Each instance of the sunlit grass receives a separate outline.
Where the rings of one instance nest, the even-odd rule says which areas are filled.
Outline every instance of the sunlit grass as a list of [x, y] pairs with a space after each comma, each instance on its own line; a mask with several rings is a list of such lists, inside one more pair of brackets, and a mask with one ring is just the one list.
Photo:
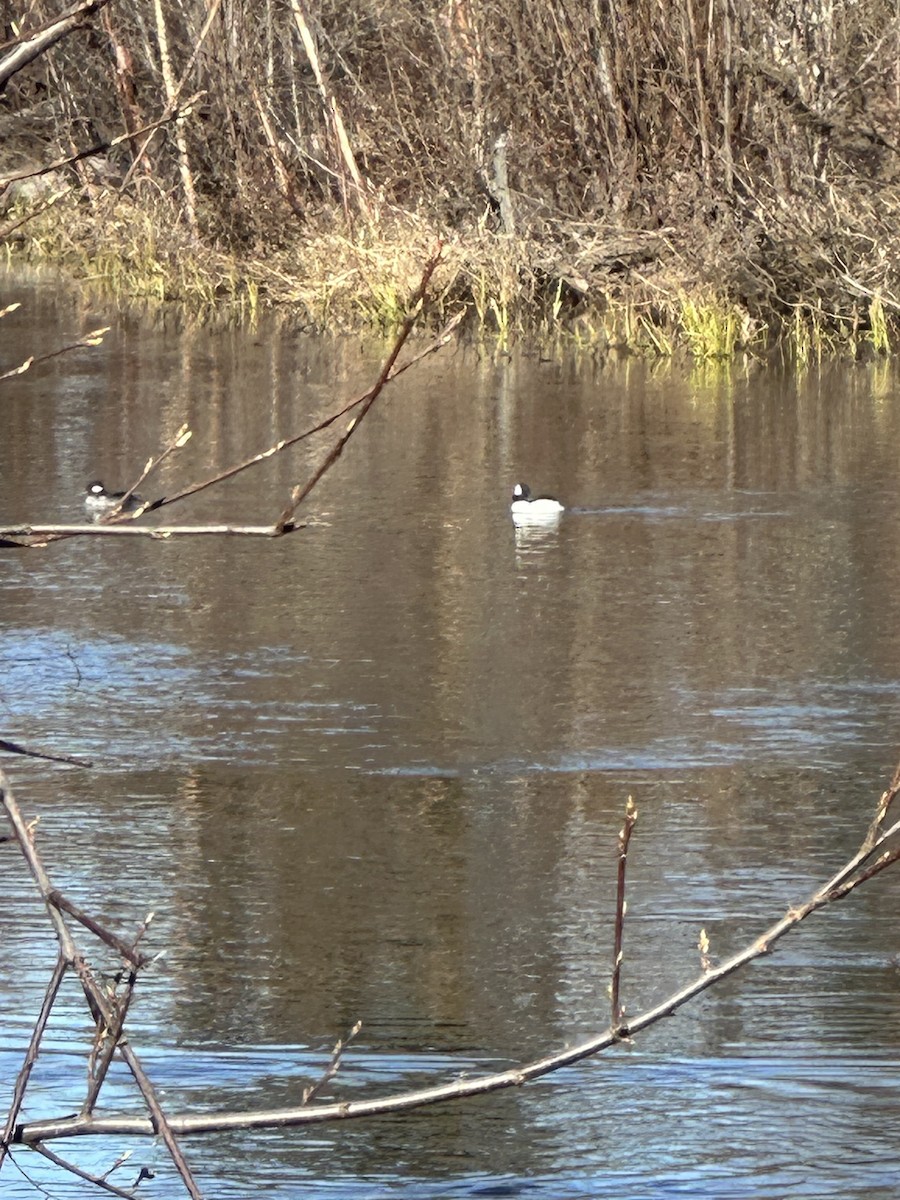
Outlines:
[[691, 354], [698, 359], [728, 358], [733, 355], [740, 339], [743, 323], [743, 314], [736, 306], [725, 300], [705, 300], [682, 296], [680, 302], [680, 310], [677, 318], [681, 333]]
[[[306, 327], [335, 330], [369, 329], [389, 334], [404, 320], [410, 298], [441, 231], [423, 217], [395, 212], [388, 220], [308, 226], [283, 244], [240, 257], [188, 239], [175, 209], [164, 199], [138, 205], [118, 197], [100, 198], [89, 207], [72, 198], [23, 225], [5, 249], [9, 260], [51, 261], [117, 299], [158, 303], [177, 301], [199, 320], [230, 318], [255, 322], [266, 307], [292, 312]], [[463, 307], [467, 309], [466, 333], [502, 349], [526, 339], [591, 354], [661, 358], [685, 355], [697, 362], [729, 359], [779, 346], [786, 358], [800, 368], [829, 356], [855, 357], [862, 351], [889, 356], [896, 315], [875, 295], [865, 308], [831, 313], [817, 296], [794, 304], [786, 317], [773, 316], [771, 326], [728, 297], [685, 285], [673, 274], [607, 279], [536, 236], [505, 236], [481, 223], [464, 235], [444, 233], [442, 260], [434, 274], [420, 328], [438, 329]]]
[[804, 368], [812, 364], [818, 365], [828, 358], [846, 356], [856, 357], [856, 339], [853, 329], [853, 322], [840, 321], [832, 314], [828, 314], [819, 301], [813, 304], [798, 304], [794, 306], [791, 317], [784, 328], [781, 344], [786, 358], [798, 368]]
[[873, 349], [877, 354], [884, 355], [890, 354], [891, 346], [888, 325], [883, 303], [880, 297], [876, 294], [870, 302], [868, 310], [869, 324], [868, 339]]

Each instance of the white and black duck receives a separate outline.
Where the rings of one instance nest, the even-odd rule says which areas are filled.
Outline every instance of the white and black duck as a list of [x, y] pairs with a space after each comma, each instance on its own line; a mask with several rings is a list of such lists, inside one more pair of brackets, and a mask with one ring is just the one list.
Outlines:
[[[106, 489], [101, 481], [95, 480], [87, 485], [85, 499], [85, 509], [89, 518], [94, 521], [98, 521], [118, 507], [126, 496], [126, 492], [111, 492]], [[134, 512], [145, 503], [138, 494], [131, 494], [122, 506], [121, 511], [127, 513]]]
[[515, 484], [512, 495], [511, 512], [513, 520], [516, 524], [541, 523], [543, 524], [556, 521], [564, 511], [564, 507], [557, 499], [547, 496], [533, 497], [528, 485], [520, 482]]

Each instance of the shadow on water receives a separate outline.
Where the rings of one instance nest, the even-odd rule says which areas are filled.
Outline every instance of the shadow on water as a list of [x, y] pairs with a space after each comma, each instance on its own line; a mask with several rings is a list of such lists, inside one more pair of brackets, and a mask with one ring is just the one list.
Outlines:
[[[738, 370], [680, 376], [633, 362], [620, 367], [480, 358], [462, 351], [432, 360], [386, 396], [313, 500], [314, 527], [277, 543], [70, 544], [5, 558], [0, 579], [2, 736], [97, 761], [95, 773], [11, 763], [22, 807], [38, 816], [47, 864], [65, 893], [127, 932], [156, 910], [150, 941], [167, 952], [141, 982], [129, 1030], [172, 1109], [292, 1104], [357, 1018], [364, 1026], [331, 1094], [375, 1094], [537, 1057], [605, 1026], [617, 831], [629, 793], [641, 811], [632, 851], [625, 980], [629, 1013], [651, 1006], [696, 973], [699, 929], [724, 958], [830, 874], [856, 847], [897, 752], [900, 700], [900, 594], [891, 547], [900, 516], [894, 476], [900, 417], [892, 368], [859, 366], [798, 376]], [[897, 879], [886, 877], [790, 939], [779, 952], [627, 1048], [514, 1093], [386, 1121], [192, 1140], [186, 1148], [211, 1196], [455, 1197], [894, 1196], [897, 1135]], [[7, 436], [0, 446], [0, 512], [5, 520], [77, 518], [88, 477], [119, 487], [184, 420], [196, 434], [158, 479], [164, 493], [312, 424], [372, 381], [379, 347], [311, 341], [262, 327], [253, 334], [152, 328], [121, 318], [103, 348], [60, 359], [3, 392]], [[9, 1087], [53, 961], [53, 941], [23, 870], [13, 866], [2, 881], [0, 1088]], [[268, 463], [185, 506], [184, 520], [271, 519], [324, 443]], [[77, 1108], [89, 1033], [75, 992], [65, 996], [30, 1099], [34, 1116]], [[67, 294], [8, 285], [27, 306], [0, 326], [0, 353], [66, 341], [73, 330], [110, 323]], [[554, 526], [512, 527], [509, 485], [522, 476], [563, 499], [568, 509]], [[159, 1195], [178, 1193], [161, 1149], [146, 1144], [135, 1155], [159, 1172]], [[71, 1148], [99, 1168], [122, 1150], [107, 1143]], [[135, 1105], [118, 1073], [105, 1100], [111, 1109]], [[4, 1197], [33, 1194], [15, 1172], [4, 1173]]]

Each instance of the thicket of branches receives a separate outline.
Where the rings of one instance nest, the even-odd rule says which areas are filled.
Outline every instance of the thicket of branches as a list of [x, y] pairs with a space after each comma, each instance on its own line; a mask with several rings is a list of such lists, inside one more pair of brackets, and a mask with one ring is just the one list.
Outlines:
[[[892, 0], [839, 5], [830, 0], [721, 0], [449, 0], [422, 4], [409, 0], [266, 0], [250, 5], [231, 0], [93, 0], [80, 26], [9, 79], [0, 103], [0, 131], [7, 148], [0, 170], [10, 171], [12, 149], [33, 162], [56, 152], [67, 154], [141, 129], [191, 96], [190, 116], [157, 132], [134, 168], [142, 136], [127, 137], [82, 170], [82, 182], [123, 184], [126, 196], [174, 197], [196, 240], [243, 252], [271, 251], [340, 219], [386, 228], [413, 218], [463, 240], [496, 233], [516, 242], [518, 277], [531, 289], [579, 303], [600, 291], [608, 297], [624, 281], [658, 288], [708, 288], [759, 321], [790, 320], [799, 308], [852, 319], [873, 301], [900, 312], [897, 121], [900, 114], [900, 16]], [[3, 4], [5, 48], [61, 14], [54, 0]]]

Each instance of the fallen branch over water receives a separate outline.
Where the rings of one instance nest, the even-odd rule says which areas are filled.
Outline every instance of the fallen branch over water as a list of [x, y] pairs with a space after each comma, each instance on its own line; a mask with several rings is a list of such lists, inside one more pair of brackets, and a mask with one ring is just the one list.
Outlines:
[[69, 537], [82, 536], [98, 537], [113, 536], [145, 537], [158, 540], [189, 536], [235, 536], [275, 538], [294, 529], [305, 527], [307, 522], [299, 522], [281, 531], [277, 526], [222, 524], [149, 527], [133, 525], [73, 524], [46, 525], [40, 524], [24, 524], [0, 528], [0, 548], [38, 548]]
[[[410, 368], [445, 346], [453, 339], [466, 311], [462, 308], [433, 340], [398, 366], [397, 359], [415, 325], [424, 304], [430, 279], [440, 260], [442, 249], [440, 243], [423, 269], [421, 280], [410, 301], [408, 313], [386, 358], [376, 383], [366, 391], [314, 426], [285, 439], [207, 479], [191, 484], [172, 494], [144, 503], [133, 512], [122, 512], [121, 508], [143, 482], [173, 451], [182, 447], [193, 436], [187, 426], [182, 426], [159, 455], [149, 460], [141, 474], [123, 495], [118, 512], [113, 511], [100, 522], [75, 524], [23, 523], [0, 528], [0, 549], [24, 549], [41, 548], [70, 537], [124, 535], [164, 539], [197, 536], [232, 536], [277, 538], [309, 526], [307, 522], [293, 519], [296, 511], [340, 457], [346, 444], [385, 387]], [[324, 430], [356, 410], [356, 414], [309, 481], [293, 488], [289, 502], [272, 525], [226, 524], [143, 526], [134, 523], [138, 518], [212, 487], [243, 472]]]
[[[900, 766], [879, 800], [873, 819], [856, 853], [805, 901], [789, 910], [744, 948], [714, 968], [704, 963], [703, 973], [661, 1003], [628, 1021], [615, 1016], [609, 1029], [587, 1040], [506, 1071], [372, 1099], [252, 1111], [164, 1115], [155, 1104], [155, 1095], [124, 1035], [124, 1016], [139, 969], [148, 960], [124, 941], [119, 947], [127, 966], [128, 984], [125, 1000], [99, 993], [89, 966], [75, 945], [62, 912], [72, 913], [111, 946], [119, 941], [65, 901], [51, 885], [34, 844], [32, 826], [25, 824], [6, 779], [0, 771], [0, 799], [46, 903], [59, 940], [60, 954], [48, 984], [44, 1005], [16, 1086], [15, 1096], [0, 1147], [0, 1161], [11, 1146], [26, 1145], [44, 1151], [42, 1143], [50, 1139], [91, 1135], [163, 1135], [191, 1195], [198, 1195], [175, 1138], [185, 1135], [236, 1130], [297, 1126], [402, 1112], [518, 1086], [595, 1055], [638, 1034], [689, 1003], [694, 998], [755, 959], [770, 953], [779, 941], [813, 913], [841, 899], [895, 862], [900, 856], [900, 845], [895, 844], [900, 822], [886, 823], [900, 788]], [[150, 1110], [150, 1116], [95, 1116], [92, 1110], [103, 1080], [90, 1086], [88, 1099], [80, 1115], [18, 1123], [18, 1115], [43, 1031], [64, 974], [67, 969], [76, 969], [100, 1034], [108, 1035], [133, 1072]], [[617, 915], [615, 966], [621, 967], [621, 923], [625, 915], [624, 893], [620, 887]], [[619, 850], [623, 860], [636, 814], [630, 800]], [[343, 1043], [339, 1043], [322, 1080], [330, 1079], [338, 1064]], [[613, 1013], [622, 1013], [616, 994]], [[112, 1057], [108, 1049], [103, 1061], [107, 1068]], [[320, 1084], [306, 1092], [312, 1097]]]

